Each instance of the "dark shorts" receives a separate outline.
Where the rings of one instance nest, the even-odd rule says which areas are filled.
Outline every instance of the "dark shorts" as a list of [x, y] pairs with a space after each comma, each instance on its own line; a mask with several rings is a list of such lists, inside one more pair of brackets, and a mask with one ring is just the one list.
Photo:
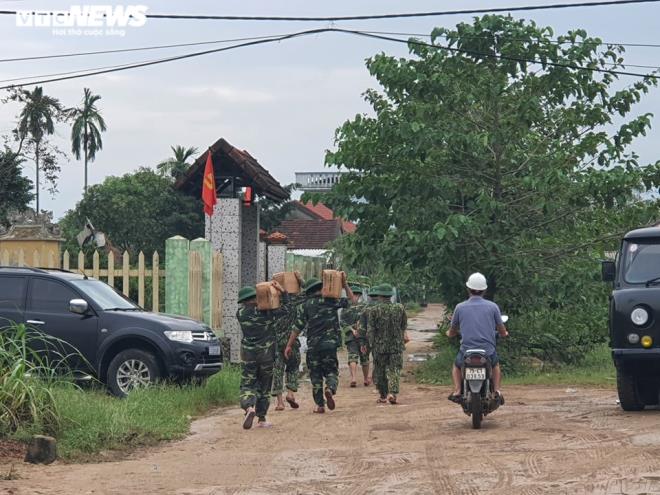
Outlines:
[[[464, 352], [459, 350], [454, 364], [457, 368], [461, 368], [464, 360]], [[497, 365], [499, 362], [499, 358], [496, 352], [491, 353], [493, 354], [488, 355], [489, 358], [493, 367]]]

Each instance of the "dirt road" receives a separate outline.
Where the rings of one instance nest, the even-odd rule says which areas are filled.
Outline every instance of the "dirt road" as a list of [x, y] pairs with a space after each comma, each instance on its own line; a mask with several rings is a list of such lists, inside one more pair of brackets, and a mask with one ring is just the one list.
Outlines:
[[[349, 389], [344, 371], [336, 410], [323, 416], [314, 415], [308, 386], [302, 393], [302, 409], [271, 413], [274, 429], [243, 431], [240, 426], [242, 415], [238, 409], [227, 409], [193, 423], [192, 433], [186, 440], [139, 452], [122, 462], [77, 465], [19, 466], [20, 481], [0, 482], [0, 493], [18, 495], [49, 494], [143, 494], [212, 495], [237, 494], [528, 494], [623, 494], [660, 493], [660, 412], [624, 413], [616, 406], [614, 390], [557, 387], [505, 387], [507, 405], [485, 420], [482, 431], [471, 430], [469, 418], [446, 399], [449, 389], [403, 383], [400, 406], [378, 406], [373, 388]], [[416, 329], [427, 329], [440, 308], [431, 308], [425, 316], [411, 323]], [[419, 353], [429, 346], [418, 341], [430, 334], [416, 331], [412, 347]]]

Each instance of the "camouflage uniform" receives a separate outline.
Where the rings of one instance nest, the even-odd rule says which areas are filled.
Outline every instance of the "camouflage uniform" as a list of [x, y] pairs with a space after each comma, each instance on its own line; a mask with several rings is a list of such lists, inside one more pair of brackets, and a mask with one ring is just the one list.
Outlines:
[[366, 309], [367, 329], [367, 336], [374, 359], [374, 377], [380, 394], [383, 398], [390, 394], [398, 394], [401, 369], [403, 365], [403, 354], [405, 347], [403, 339], [407, 324], [407, 317], [404, 307], [400, 304], [380, 303]]
[[[362, 352], [362, 347], [367, 345], [365, 332], [360, 325], [361, 316], [368, 305], [364, 303], [359, 303], [341, 311], [341, 324], [344, 335], [344, 340], [348, 354], [348, 363], [359, 363], [363, 366], [369, 364], [369, 350], [365, 353]], [[352, 330], [355, 326], [361, 327], [358, 332], [357, 338]]]
[[324, 383], [335, 394], [338, 386], [338, 370], [337, 349], [340, 344], [340, 333], [337, 309], [348, 307], [348, 300], [344, 298], [340, 299], [326, 299], [319, 296], [311, 296], [300, 307], [295, 324], [294, 333], [299, 334], [304, 328], [307, 336], [308, 346], [306, 361], [312, 385], [314, 402], [321, 407], [325, 406], [324, 395]]
[[257, 417], [261, 419], [265, 418], [269, 407], [269, 400], [272, 383], [275, 352], [275, 322], [282, 314], [281, 310], [261, 311], [252, 305], [242, 305], [238, 310], [236, 315], [241, 327], [243, 336], [241, 343], [242, 374], [240, 388], [240, 405], [245, 411], [250, 407], [255, 407]]
[[284, 393], [284, 383], [286, 374], [286, 389], [296, 393], [298, 389], [298, 378], [301, 359], [299, 338], [296, 340], [292, 348], [292, 353], [288, 361], [284, 356], [284, 350], [291, 332], [294, 325], [299, 307], [305, 300], [304, 295], [294, 295], [290, 297], [289, 302], [284, 305], [285, 314], [280, 318], [276, 324], [276, 350], [273, 375], [272, 397]]

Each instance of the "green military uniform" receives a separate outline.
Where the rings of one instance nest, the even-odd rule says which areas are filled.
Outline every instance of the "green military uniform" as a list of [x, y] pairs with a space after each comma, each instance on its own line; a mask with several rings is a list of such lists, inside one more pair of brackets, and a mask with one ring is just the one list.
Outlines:
[[[265, 419], [269, 406], [269, 400], [272, 383], [275, 352], [275, 323], [281, 314], [281, 310], [265, 311], [259, 311], [255, 305], [240, 305], [236, 315], [241, 327], [243, 336], [241, 342], [242, 371], [240, 389], [240, 405], [245, 411], [250, 407], [255, 407], [256, 415], [260, 420]], [[243, 302], [256, 296], [256, 290], [251, 287], [244, 287], [239, 293], [239, 303]]]
[[305, 298], [304, 294], [290, 296], [289, 302], [284, 305], [285, 314], [277, 322], [275, 327], [276, 331], [276, 352], [273, 375], [272, 396], [276, 396], [284, 392], [284, 382], [286, 376], [286, 389], [296, 393], [298, 389], [298, 377], [301, 358], [300, 349], [300, 342], [297, 338], [292, 349], [292, 353], [288, 361], [284, 356], [284, 350], [295, 322], [300, 305], [304, 302]]
[[[338, 309], [348, 307], [348, 300], [344, 298], [340, 299], [331, 299], [318, 296], [310, 296], [299, 308], [293, 331], [298, 335], [304, 329], [307, 335], [308, 349], [306, 357], [306, 361], [311, 379], [314, 402], [321, 407], [325, 406], [324, 393], [324, 384], [334, 395], [337, 390], [339, 373], [338, 368], [337, 349], [340, 344], [340, 335]], [[308, 295], [321, 288], [322, 283], [317, 279], [312, 279], [306, 284], [305, 291]]]
[[[349, 308], [342, 310], [340, 320], [348, 355], [348, 363], [359, 363], [364, 366], [369, 364], [369, 350], [362, 352], [363, 347], [367, 346], [366, 329], [359, 328], [362, 314], [368, 305], [364, 303], [352, 304]], [[361, 288], [353, 288], [354, 295], [362, 292]], [[354, 328], [358, 330], [357, 337], [354, 332]]]
[[[366, 309], [367, 336], [374, 360], [374, 376], [381, 398], [385, 398], [389, 394], [399, 394], [400, 375], [403, 364], [404, 340], [404, 334], [407, 327], [407, 316], [403, 305], [384, 302], [373, 305]], [[392, 296], [392, 289], [384, 284], [369, 292], [374, 296]]]

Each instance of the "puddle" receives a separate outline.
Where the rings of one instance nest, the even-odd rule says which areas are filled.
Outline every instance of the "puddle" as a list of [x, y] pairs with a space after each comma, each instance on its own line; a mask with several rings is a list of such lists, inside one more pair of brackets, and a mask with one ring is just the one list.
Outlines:
[[417, 354], [410, 354], [408, 357], [408, 361], [411, 362], [423, 362], [427, 361], [431, 359], [437, 355], [437, 353], [421, 353]]

